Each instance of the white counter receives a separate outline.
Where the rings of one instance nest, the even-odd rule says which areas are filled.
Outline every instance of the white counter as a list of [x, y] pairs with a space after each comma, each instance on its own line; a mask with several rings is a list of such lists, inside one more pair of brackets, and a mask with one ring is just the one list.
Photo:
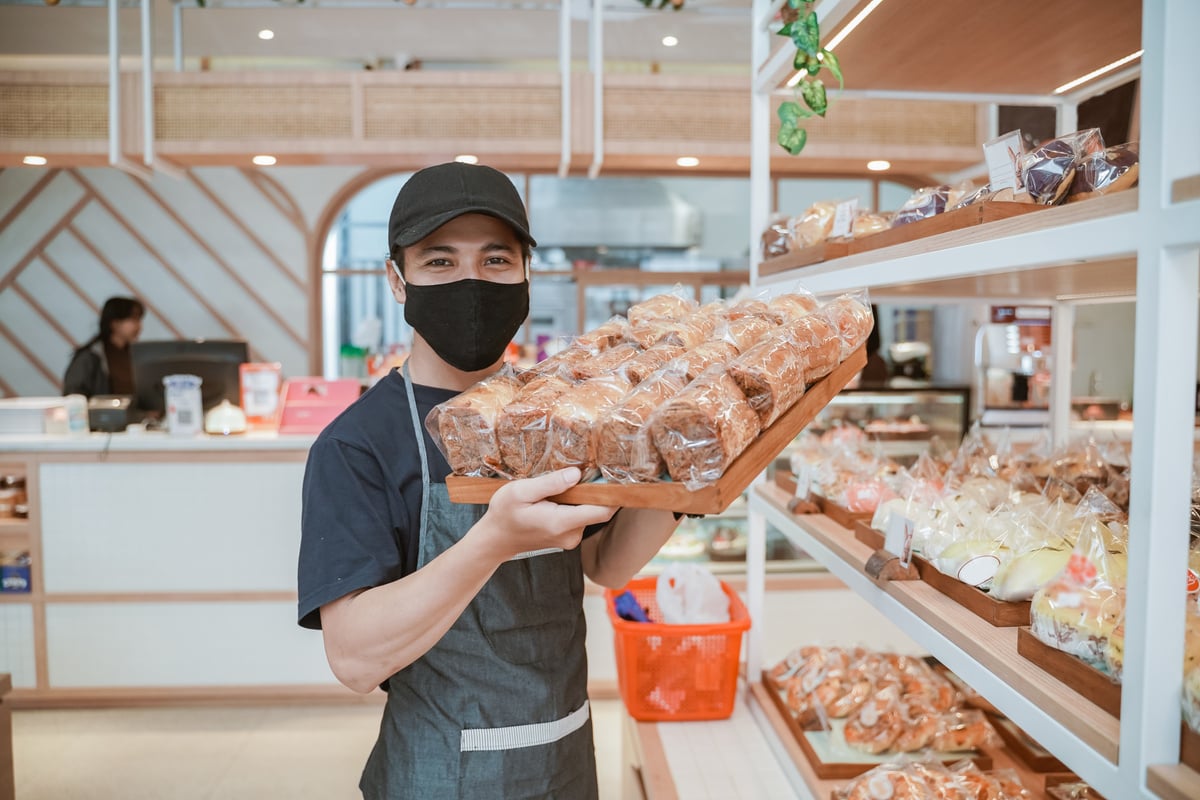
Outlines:
[[0, 435], [0, 453], [60, 453], [77, 452], [82, 453], [115, 452], [232, 452], [242, 450], [264, 451], [307, 450], [315, 439], [315, 435], [284, 435], [266, 431], [227, 436], [208, 435], [176, 436], [163, 432], [123, 433], [91, 433], [83, 435]]

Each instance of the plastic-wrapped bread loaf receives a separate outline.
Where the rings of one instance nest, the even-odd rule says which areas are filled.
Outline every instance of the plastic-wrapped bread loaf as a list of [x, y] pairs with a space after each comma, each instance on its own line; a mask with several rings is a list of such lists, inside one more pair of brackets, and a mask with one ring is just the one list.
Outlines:
[[873, 315], [870, 308], [850, 295], [842, 295], [824, 306], [821, 311], [837, 329], [842, 344], [841, 349], [840, 360], [844, 361], [865, 343], [874, 325]]
[[427, 428], [455, 474], [487, 476], [503, 473], [503, 468], [499, 453], [496, 426], [499, 415], [503, 408], [515, 398], [521, 386], [515, 375], [505, 370], [475, 385], [453, 398], [435, 407], [426, 420]]
[[629, 336], [645, 349], [658, 344], [671, 344], [687, 347], [697, 346], [709, 338], [716, 324], [716, 318], [708, 313], [698, 312], [680, 320], [664, 319], [652, 319], [631, 328]]
[[737, 347], [730, 342], [721, 340], [713, 340], [686, 351], [679, 359], [687, 376], [689, 381], [697, 378], [700, 374], [713, 365], [723, 365], [733, 360], [739, 353]]
[[609, 374], [642, 352], [642, 348], [632, 342], [621, 344], [599, 353], [591, 358], [578, 361], [571, 366], [571, 376], [577, 381], [587, 380], [599, 376]]
[[761, 317], [751, 316], [745, 316], [740, 318], [729, 320], [723, 327], [719, 327], [720, 339], [732, 343], [740, 353], [744, 353], [777, 328], [775, 323]]
[[500, 412], [497, 423], [497, 440], [505, 475], [512, 478], [524, 478], [542, 472], [549, 444], [549, 417], [556, 401], [575, 384], [557, 375], [546, 375], [538, 378], [524, 386], [515, 398]]
[[776, 315], [765, 301], [751, 298], [747, 298], [733, 303], [726, 309], [724, 316], [730, 320], [735, 320], [750, 317], [758, 317], [769, 320], [776, 319]]
[[778, 323], [783, 324], [800, 318], [818, 310], [820, 305], [814, 296], [806, 292], [793, 292], [777, 296], [768, 301], [768, 306]]
[[693, 301], [686, 300], [674, 294], [660, 294], [630, 307], [627, 313], [627, 317], [631, 326], [636, 327], [640, 326], [652, 319], [665, 319], [682, 320], [697, 310], [697, 304]]
[[632, 384], [636, 386], [644, 381], [670, 361], [684, 354], [686, 349], [680, 345], [660, 344], [643, 351], [634, 357], [620, 364], [617, 370], [622, 375]]
[[602, 414], [593, 435], [597, 464], [606, 479], [621, 483], [657, 481], [664, 471], [664, 465], [652, 440], [649, 422], [653, 413], [667, 400], [682, 391], [689, 382], [679, 363], [671, 363], [649, 376], [620, 401]]
[[555, 375], [566, 378], [573, 378], [575, 366], [593, 358], [594, 354], [592, 350], [582, 346], [573, 345], [548, 357], [524, 372], [520, 374], [519, 378], [523, 384], [528, 384], [541, 377]]
[[836, 327], [822, 314], [811, 314], [783, 327], [789, 339], [803, 352], [805, 381], [810, 384], [828, 375], [841, 361], [842, 340]]
[[650, 423], [654, 444], [662, 458], [673, 481], [684, 484], [688, 489], [697, 490], [718, 481], [730, 463], [753, 441], [760, 431], [759, 419], [736, 384], [721, 365], [713, 365], [679, 394], [668, 400], [654, 414]]
[[574, 466], [580, 468], [585, 480], [595, 478], [596, 460], [593, 433], [601, 414], [628, 394], [634, 387], [620, 375], [611, 374], [588, 380], [573, 387], [558, 398], [549, 419], [550, 432], [548, 452], [543, 471], [549, 471]]
[[629, 324], [623, 317], [614, 317], [593, 330], [586, 332], [575, 339], [573, 345], [597, 352], [607, 350], [618, 345], [627, 340], [629, 332]]
[[727, 368], [728, 373], [744, 394], [750, 406], [758, 414], [762, 428], [768, 427], [797, 402], [804, 393], [806, 376], [804, 352], [785, 331], [768, 337], [735, 359]]

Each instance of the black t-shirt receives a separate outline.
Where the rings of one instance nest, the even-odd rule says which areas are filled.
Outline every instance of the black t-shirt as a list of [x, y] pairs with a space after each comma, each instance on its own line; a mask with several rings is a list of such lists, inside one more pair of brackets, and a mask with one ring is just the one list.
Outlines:
[[[419, 451], [414, 438], [408, 400], [402, 375], [394, 369], [321, 431], [309, 452], [302, 488], [301, 541], [298, 570], [298, 617], [301, 627], [320, 629], [320, 607], [352, 592], [389, 583], [417, 570], [422, 485]], [[456, 396], [457, 391], [413, 385], [433, 483], [444, 483], [451, 469], [423, 426], [425, 418], [434, 406]], [[588, 536], [604, 526], [600, 524], [585, 529]]]

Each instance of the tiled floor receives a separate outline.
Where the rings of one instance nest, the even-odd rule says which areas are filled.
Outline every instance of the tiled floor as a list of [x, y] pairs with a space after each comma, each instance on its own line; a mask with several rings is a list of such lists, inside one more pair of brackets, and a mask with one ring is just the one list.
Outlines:
[[[381, 708], [373, 705], [358, 706], [187, 708], [17, 711], [13, 714], [16, 799], [21, 800], [352, 800], [361, 797], [356, 788], [361, 769], [376, 735]], [[599, 700], [592, 702], [601, 799], [618, 799], [621, 750], [619, 700]]]

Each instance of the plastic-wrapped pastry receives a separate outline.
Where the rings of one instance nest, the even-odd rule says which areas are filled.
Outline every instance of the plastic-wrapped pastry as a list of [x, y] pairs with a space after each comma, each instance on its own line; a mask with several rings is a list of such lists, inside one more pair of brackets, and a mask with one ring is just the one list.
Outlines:
[[892, 749], [898, 752], [914, 752], [928, 747], [933, 741], [939, 731], [939, 717], [930, 712], [919, 704], [907, 703], [902, 707], [903, 723], [900, 734], [892, 744]]
[[841, 362], [842, 340], [836, 327], [824, 314], [812, 314], [785, 326], [787, 335], [799, 347], [803, 350], [805, 359], [804, 372], [806, 381], [810, 384], [826, 376]]
[[769, 673], [775, 681], [784, 681], [791, 677], [813, 659], [824, 657], [823, 648], [813, 645], [806, 645], [789, 651], [782, 660], [772, 667]]
[[528, 384], [541, 377], [555, 375], [573, 381], [574, 367], [589, 360], [594, 356], [594, 351], [584, 346], [574, 344], [540, 361], [529, 369], [517, 375], [522, 384]]
[[496, 427], [499, 415], [503, 408], [515, 398], [522, 384], [510, 370], [502, 371], [478, 383], [450, 400], [438, 405], [426, 418], [427, 428], [455, 474], [489, 476], [503, 472], [498, 445]]
[[894, 687], [888, 687], [878, 692], [861, 707], [855, 716], [848, 721], [844, 729], [845, 740], [850, 747], [864, 752], [876, 754], [888, 751], [902, 732], [904, 725], [899, 691]]
[[937, 215], [945, 211], [951, 187], [944, 185], [923, 188], [915, 192], [892, 217], [891, 224], [893, 228]]
[[586, 332], [575, 339], [574, 344], [597, 352], [611, 348], [627, 340], [629, 332], [629, 323], [625, 318], [617, 316], [612, 318], [591, 331]]
[[856, 778], [849, 784], [836, 792], [835, 796], [837, 800], [930, 800], [935, 797], [922, 778], [901, 766], [893, 764], [885, 764], [874, 768]]
[[1054, 205], [1063, 201], [1070, 190], [1075, 176], [1078, 163], [1089, 154], [1103, 151], [1103, 143], [1098, 129], [1086, 129], [1043, 143], [1039, 148], [1018, 157], [1018, 167], [1024, 187], [1037, 204]]
[[856, 239], [863, 238], [887, 229], [891, 228], [891, 217], [886, 214], [861, 211], [857, 214], [852, 224], [852, 237]]
[[799, 218], [793, 220], [793, 241], [799, 247], [808, 247], [825, 241], [831, 231], [836, 210], [836, 203], [823, 201], [814, 204]]
[[630, 335], [640, 346], [647, 349], [657, 344], [673, 344], [685, 347], [695, 347], [707, 340], [715, 328], [716, 320], [712, 315], [704, 313], [693, 313], [682, 319], [652, 319], [631, 328]]
[[824, 305], [821, 312], [837, 329], [841, 343], [840, 360], [844, 361], [865, 343], [874, 325], [874, 318], [869, 306], [861, 302], [847, 293]]
[[671, 360], [685, 354], [685, 348], [679, 345], [665, 344], [660, 344], [643, 351], [617, 367], [617, 371], [623, 375], [635, 386], [641, 383]]
[[602, 413], [629, 393], [633, 386], [620, 375], [609, 374], [580, 383], [558, 398], [549, 419], [549, 448], [544, 469], [548, 471], [574, 466], [580, 468], [585, 480], [595, 477], [596, 459], [593, 431]]
[[739, 352], [735, 345], [727, 341], [713, 340], [686, 351], [677, 361], [681, 366], [690, 381], [694, 380], [702, 373], [711, 367], [717, 365], [725, 365], [738, 356]]
[[953, 752], [1000, 746], [1002, 742], [986, 719], [982, 711], [976, 710], [949, 712], [938, 718], [938, 730], [932, 740], [931, 745], [934, 750], [945, 752]]
[[769, 320], [775, 320], [775, 315], [766, 301], [753, 298], [745, 298], [728, 306], [723, 315], [726, 319], [735, 320], [747, 317], [757, 317]]
[[785, 332], [767, 337], [728, 365], [727, 372], [742, 391], [750, 405], [758, 415], [763, 428], [770, 426], [799, 400], [804, 393], [806, 380], [804, 351]]
[[695, 490], [716, 482], [735, 458], [753, 441], [760, 431], [759, 418], [750, 407], [738, 386], [726, 373], [724, 366], [714, 365], [699, 376], [683, 391], [660, 407], [651, 420], [651, 427], [654, 443], [663, 459], [672, 480]]
[[1138, 141], [1108, 147], [1101, 152], [1088, 154], [1079, 161], [1070, 191], [1071, 195], [1096, 192], [1102, 194], [1118, 191], [1136, 186], [1138, 182], [1139, 166]]
[[546, 375], [538, 378], [525, 385], [513, 400], [499, 414], [497, 424], [497, 439], [505, 476], [513, 478], [525, 478], [542, 472], [549, 444], [549, 419], [552, 408], [559, 397], [571, 389], [573, 383], [557, 375]]
[[627, 316], [630, 325], [634, 327], [640, 326], [652, 319], [666, 319], [681, 320], [697, 311], [697, 304], [692, 300], [685, 299], [675, 294], [666, 293], [654, 296], [632, 306], [628, 309]]
[[787, 215], [776, 214], [771, 217], [768, 227], [761, 236], [762, 255], [765, 260], [787, 254], [791, 248], [791, 238], [790, 221]]
[[963, 194], [954, 202], [949, 204], [948, 210], [955, 210], [982, 203], [992, 198], [993, 192], [988, 184]]
[[744, 353], [778, 327], [775, 323], [759, 317], [747, 316], [728, 321], [714, 332], [722, 340], [732, 343], [740, 353]]
[[617, 403], [601, 414], [593, 434], [597, 464], [606, 479], [623, 483], [656, 481], [664, 471], [664, 464], [653, 442], [649, 422], [655, 410], [667, 400], [681, 392], [688, 382], [681, 368], [672, 363], [648, 377]]
[[640, 354], [642, 350], [637, 344], [626, 342], [602, 351], [588, 359], [581, 360], [571, 365], [571, 377], [576, 381], [584, 381], [593, 378], [610, 374]]
[[1049, 800], [1104, 800], [1102, 796], [1084, 782], [1070, 782], [1047, 787], [1046, 792]]
[[776, 321], [781, 324], [785, 324], [795, 321], [816, 311], [820, 308], [820, 303], [812, 294], [805, 291], [796, 291], [775, 296], [768, 301], [768, 306], [771, 312], [776, 315]]
[[1068, 549], [1044, 547], [1031, 550], [1021, 553], [1002, 563], [993, 578], [989, 592], [996, 599], [1012, 602], [1018, 602], [1031, 599], [1038, 589], [1050, 582], [1065, 568], [1072, 552]]

